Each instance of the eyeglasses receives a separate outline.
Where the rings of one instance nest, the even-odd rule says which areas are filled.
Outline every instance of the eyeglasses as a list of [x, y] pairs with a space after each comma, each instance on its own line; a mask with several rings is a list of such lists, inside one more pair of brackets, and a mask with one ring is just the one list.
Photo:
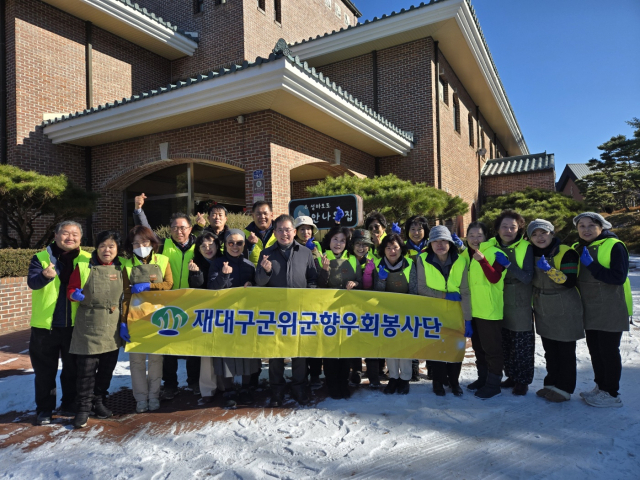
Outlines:
[[228, 241], [227, 244], [230, 248], [231, 247], [235, 246], [240, 247], [244, 246], [245, 241], [238, 241], [234, 242], [232, 241]]
[[381, 226], [380, 224], [371, 224], [368, 229], [371, 230], [376, 230], [382, 227]]
[[171, 229], [173, 231], [186, 231], [192, 228], [191, 226], [172, 226]]
[[285, 233], [289, 233], [295, 230], [294, 228], [279, 228], [275, 230], [277, 233], [281, 234]]

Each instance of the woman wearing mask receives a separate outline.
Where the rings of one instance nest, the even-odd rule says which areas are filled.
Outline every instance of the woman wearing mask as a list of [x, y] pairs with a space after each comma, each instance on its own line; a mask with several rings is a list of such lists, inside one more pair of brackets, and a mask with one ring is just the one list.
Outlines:
[[[321, 270], [319, 270], [318, 283], [318, 288], [345, 289], [349, 290], [360, 288], [362, 283], [362, 269], [357, 259], [347, 248], [351, 235], [350, 231], [347, 227], [334, 226], [323, 239], [323, 248], [325, 252], [322, 258]], [[351, 394], [348, 385], [350, 366], [353, 360], [348, 358], [323, 358], [325, 378], [329, 394], [333, 399], [348, 398]]]
[[475, 396], [482, 399], [487, 399], [501, 394], [500, 384], [504, 362], [502, 348], [502, 333], [504, 293], [504, 268], [496, 259], [499, 249], [486, 243], [488, 236], [488, 229], [484, 223], [474, 222], [467, 227], [467, 236], [468, 248], [461, 254], [465, 259], [468, 265], [469, 286], [471, 293], [472, 323], [472, 344], [475, 354], [478, 379], [468, 385], [467, 389], [475, 392]]
[[589, 405], [596, 407], [622, 407], [622, 401], [618, 392], [622, 368], [619, 349], [622, 333], [629, 330], [629, 317], [633, 312], [633, 307], [630, 284], [628, 276], [629, 264], [629, 255], [625, 244], [611, 231], [612, 225], [599, 214], [592, 212], [586, 212], [574, 217], [573, 222], [577, 228], [580, 239], [573, 247], [580, 256], [577, 284], [581, 294], [584, 312], [584, 327], [596, 384], [592, 391], [580, 394]]
[[[472, 331], [471, 322], [472, 316], [467, 264], [465, 258], [459, 255], [455, 244], [450, 232], [446, 226], [439, 225], [432, 228], [429, 235], [427, 250], [416, 258], [414, 265], [415, 274], [411, 277], [409, 293], [444, 299], [451, 301], [462, 302], [462, 311], [465, 322], [465, 337], [471, 337]], [[462, 396], [463, 392], [459, 384], [459, 378], [462, 362], [445, 362], [431, 361], [433, 372], [433, 392], [440, 397], [445, 395], [444, 384], [448, 383], [454, 395]]]
[[[237, 404], [248, 405], [255, 403], [250, 387], [251, 375], [259, 371], [261, 366], [261, 360], [253, 358], [218, 358], [213, 359], [212, 372], [210, 363], [205, 366], [204, 361], [201, 367], [201, 390], [203, 379], [213, 384], [213, 392], [215, 392], [215, 377], [223, 378], [224, 388], [225, 408], [234, 408]], [[249, 287], [254, 284], [255, 270], [253, 263], [243, 256], [246, 239], [243, 231], [238, 229], [229, 229], [224, 244], [224, 254], [215, 259], [210, 270], [208, 285], [208, 289], [219, 290], [238, 287]], [[239, 393], [235, 390], [233, 380], [234, 376], [242, 376], [242, 386]]]
[[[125, 250], [129, 257], [122, 262], [126, 273], [123, 277], [124, 289], [124, 300], [123, 304], [124, 320], [121, 326], [121, 336], [126, 342], [130, 341], [126, 319], [132, 294], [153, 290], [171, 290], [173, 286], [173, 279], [168, 257], [157, 253], [160, 246], [158, 239], [151, 229], [139, 225], [130, 230], [125, 245]], [[141, 413], [151, 410], [157, 410], [160, 405], [159, 399], [163, 360], [162, 355], [138, 353], [129, 353], [133, 395], [137, 402], [136, 412]], [[148, 358], [148, 374], [146, 362]]]
[[503, 344], [504, 370], [507, 377], [500, 387], [509, 388], [513, 387], [512, 394], [522, 396], [527, 394], [529, 384], [533, 381], [534, 368], [535, 339], [533, 330], [532, 303], [533, 287], [531, 283], [534, 271], [534, 263], [532, 247], [523, 237], [525, 221], [520, 214], [512, 210], [504, 210], [493, 223], [497, 235], [487, 243], [501, 250], [496, 257], [499, 263], [505, 267], [507, 272], [504, 281]]
[[78, 302], [75, 324], [69, 353], [77, 355], [77, 411], [74, 421], [74, 427], [79, 428], [86, 426], [90, 412], [93, 410], [96, 416], [102, 419], [111, 417], [112, 413], [104, 404], [115, 367], [116, 367], [121, 339], [119, 333], [123, 292], [122, 267], [118, 255], [120, 247], [120, 235], [113, 231], [102, 231], [96, 237], [96, 248], [88, 262], [79, 261], [71, 275], [66, 294], [71, 302]]
[[[378, 254], [381, 259], [378, 262], [378, 269], [373, 272], [375, 290], [399, 293], [409, 293], [409, 283], [413, 260], [406, 257], [407, 249], [405, 244], [397, 233], [392, 233], [382, 239], [378, 248]], [[386, 358], [390, 379], [384, 390], [384, 394], [408, 394], [410, 389], [409, 382], [412, 375], [412, 359]]]
[[527, 234], [532, 244], [536, 268], [533, 279], [533, 302], [536, 332], [540, 335], [545, 353], [547, 375], [544, 380], [544, 388], [535, 392], [539, 396], [556, 403], [569, 401], [576, 385], [576, 341], [584, 338], [583, 317], [583, 306], [576, 286], [577, 276], [578, 254], [567, 245], [561, 245], [560, 240], [553, 236], [554, 226], [546, 220], [536, 219], [528, 225]]

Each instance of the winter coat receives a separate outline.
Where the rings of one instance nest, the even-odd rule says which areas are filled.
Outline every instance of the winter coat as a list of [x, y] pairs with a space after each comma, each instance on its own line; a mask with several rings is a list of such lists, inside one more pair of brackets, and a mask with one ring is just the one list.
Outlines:
[[[277, 242], [273, 245], [261, 251], [256, 270], [256, 285], [261, 286], [291, 288], [315, 288], [317, 285], [317, 275], [316, 265], [313, 258], [312, 252], [307, 248], [294, 241], [290, 249], [288, 260], [281, 250], [280, 246]], [[261, 263], [265, 255], [267, 255], [272, 264], [272, 270], [268, 273], [262, 268]]]
[[[242, 255], [238, 257], [233, 257], [226, 252], [223, 256], [215, 258], [210, 268], [207, 287], [208, 289], [219, 290], [227, 288], [242, 287], [248, 282], [255, 284], [255, 268], [252, 262], [247, 259]], [[222, 273], [222, 269], [226, 261], [233, 271], [229, 274]]]

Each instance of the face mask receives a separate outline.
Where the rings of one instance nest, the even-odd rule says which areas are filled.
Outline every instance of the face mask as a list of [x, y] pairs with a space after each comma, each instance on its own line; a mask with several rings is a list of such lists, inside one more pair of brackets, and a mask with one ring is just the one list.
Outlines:
[[153, 248], [149, 246], [150, 247], [140, 247], [133, 250], [134, 253], [141, 258], [145, 258], [152, 252]]

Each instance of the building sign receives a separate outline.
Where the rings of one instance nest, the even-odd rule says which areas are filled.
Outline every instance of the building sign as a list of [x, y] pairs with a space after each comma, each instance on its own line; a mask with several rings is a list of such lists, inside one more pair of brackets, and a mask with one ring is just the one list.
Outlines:
[[265, 201], [265, 182], [264, 177], [263, 170], [253, 170], [253, 202], [261, 201]]
[[344, 217], [340, 222], [340, 226], [351, 227], [355, 227], [362, 224], [363, 220], [363, 202], [360, 196], [352, 194], [346, 195], [310, 198], [302, 199], [294, 199], [289, 202], [289, 213], [295, 218], [302, 216], [308, 216], [312, 218], [318, 229], [329, 229], [335, 226], [334, 217], [337, 207], [340, 207], [344, 212]]

